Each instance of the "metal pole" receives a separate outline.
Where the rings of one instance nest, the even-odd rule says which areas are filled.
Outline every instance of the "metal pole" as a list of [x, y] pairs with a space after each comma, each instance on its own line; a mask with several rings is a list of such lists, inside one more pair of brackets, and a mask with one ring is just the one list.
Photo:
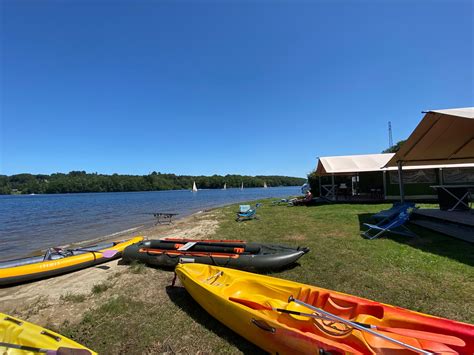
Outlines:
[[321, 183], [321, 176], [318, 176], [319, 184], [319, 196], [320, 198], [324, 196], [322, 196], [322, 192], [321, 188], [322, 190]]
[[387, 195], [387, 191], [386, 176], [387, 171], [384, 170], [383, 173], [383, 184], [384, 200], [385, 200]]
[[443, 185], [443, 169], [441, 168], [439, 168], [439, 185]]
[[334, 174], [332, 174], [332, 197], [334, 201], [335, 199], [335, 185], [334, 178]]
[[399, 185], [400, 197], [401, 203], [403, 203], [405, 202], [404, 189], [403, 182], [402, 163], [403, 163], [402, 161], [398, 161], [398, 169]]

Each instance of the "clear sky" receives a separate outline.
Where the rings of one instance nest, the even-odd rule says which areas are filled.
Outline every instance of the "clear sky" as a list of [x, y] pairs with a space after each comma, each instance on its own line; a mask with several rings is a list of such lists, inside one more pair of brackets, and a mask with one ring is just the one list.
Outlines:
[[89, 172], [144, 174], [155, 171], [183, 174], [273, 174], [304, 176], [315, 167], [317, 156], [377, 153], [388, 147], [387, 122], [392, 121], [394, 142], [406, 138], [421, 119], [423, 110], [474, 106], [473, 5], [472, 0], [354, 1], [297, 1], [243, 0], [224, 1], [96, 0], [1, 0], [1, 101], [0, 174], [67, 172], [71, 170], [85, 170]]

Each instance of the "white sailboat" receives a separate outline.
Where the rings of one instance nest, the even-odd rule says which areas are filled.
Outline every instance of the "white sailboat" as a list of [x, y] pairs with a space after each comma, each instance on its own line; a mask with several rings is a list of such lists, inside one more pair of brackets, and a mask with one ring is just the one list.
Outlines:
[[197, 192], [198, 190], [195, 182], [194, 180], [192, 190], [193, 192]]
[[264, 184], [263, 188], [267, 188], [267, 185], [265, 181]]
[[241, 188], [242, 191], [244, 189], [244, 185], [242, 181]]
[[223, 190], [226, 190], [227, 189], [226, 184], [227, 183], [224, 183]]

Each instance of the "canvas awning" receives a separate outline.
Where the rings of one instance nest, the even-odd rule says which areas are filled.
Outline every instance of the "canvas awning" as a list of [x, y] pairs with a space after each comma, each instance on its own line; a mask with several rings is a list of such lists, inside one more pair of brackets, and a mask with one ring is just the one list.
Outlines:
[[469, 163], [474, 163], [474, 107], [456, 109], [438, 110], [429, 111], [415, 129], [397, 153], [386, 163], [386, 167], [397, 166], [400, 161], [403, 166], [418, 165], [439, 165]]
[[337, 174], [341, 175], [346, 174], [375, 171], [380, 171], [395, 154], [393, 153], [384, 153], [382, 154], [356, 155], [344, 156], [320, 157], [318, 163], [316, 171], [316, 175], [321, 176]]
[[[382, 154], [358, 155], [343, 156], [321, 157], [319, 159], [316, 171], [316, 175], [320, 176], [337, 175], [344, 175], [363, 172], [384, 171], [393, 171], [397, 170], [397, 166], [385, 167], [390, 159], [394, 157], [395, 153], [384, 153]], [[440, 164], [420, 165], [404, 166], [402, 170], [444, 169], [451, 168], [474, 168], [474, 163], [464, 163], [462, 164]]]

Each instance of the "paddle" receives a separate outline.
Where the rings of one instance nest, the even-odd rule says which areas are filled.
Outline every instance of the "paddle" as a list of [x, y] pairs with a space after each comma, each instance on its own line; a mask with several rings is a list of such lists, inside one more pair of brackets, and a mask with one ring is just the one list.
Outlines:
[[318, 308], [307, 304], [301, 301], [294, 299], [293, 296], [290, 296], [288, 301], [297, 303], [307, 307], [323, 314], [323, 316], [309, 315], [311, 314], [279, 309], [280, 308], [275, 309], [272, 307], [267, 307], [262, 305], [255, 302], [244, 300], [242, 300], [246, 302], [240, 302], [240, 299], [232, 298], [232, 297], [228, 299], [232, 301], [241, 303], [252, 308], [250, 304], [254, 305], [258, 305], [256, 309], [265, 310], [263, 309], [272, 310], [276, 310], [279, 312], [284, 311], [292, 314], [296, 314], [315, 318], [319, 318], [335, 320], [341, 323], [351, 326], [351, 327], [359, 330], [364, 331], [373, 335], [384, 339], [388, 341], [404, 347], [418, 353], [429, 355], [432, 355], [433, 353], [423, 350], [387, 336], [383, 334], [374, 331], [368, 328], [361, 326], [358, 324], [337, 316], [331, 313]]
[[398, 340], [397, 340], [368, 328], [361, 326], [358, 324], [333, 314], [322, 309], [311, 305], [297, 299], [292, 296], [288, 297], [288, 303], [293, 302], [297, 303], [322, 314], [326, 317], [339, 322], [350, 326], [356, 329], [373, 335], [413, 351], [421, 354], [432, 355], [433, 353], [410, 345]]
[[[411, 329], [377, 326], [369, 324], [357, 322], [352, 322], [366, 328], [389, 332], [400, 335], [419, 339], [432, 341], [449, 345], [457, 346], [461, 347], [465, 346], [465, 342], [460, 338], [453, 336]], [[307, 317], [327, 319], [329, 318], [313, 314], [272, 307], [263, 305], [253, 301], [238, 298], [230, 297], [229, 300], [242, 304], [250, 308], [258, 310], [272, 310], [277, 312], [290, 314]]]
[[64, 347], [60, 347], [56, 350], [40, 348], [23, 345], [16, 344], [3, 342], [0, 342], [0, 347], [3, 347], [27, 351], [40, 353], [44, 353], [50, 355], [60, 355], [64, 354], [64, 355], [68, 354], [73, 355], [90, 355], [91, 353], [89, 350], [85, 349], [70, 348]]

